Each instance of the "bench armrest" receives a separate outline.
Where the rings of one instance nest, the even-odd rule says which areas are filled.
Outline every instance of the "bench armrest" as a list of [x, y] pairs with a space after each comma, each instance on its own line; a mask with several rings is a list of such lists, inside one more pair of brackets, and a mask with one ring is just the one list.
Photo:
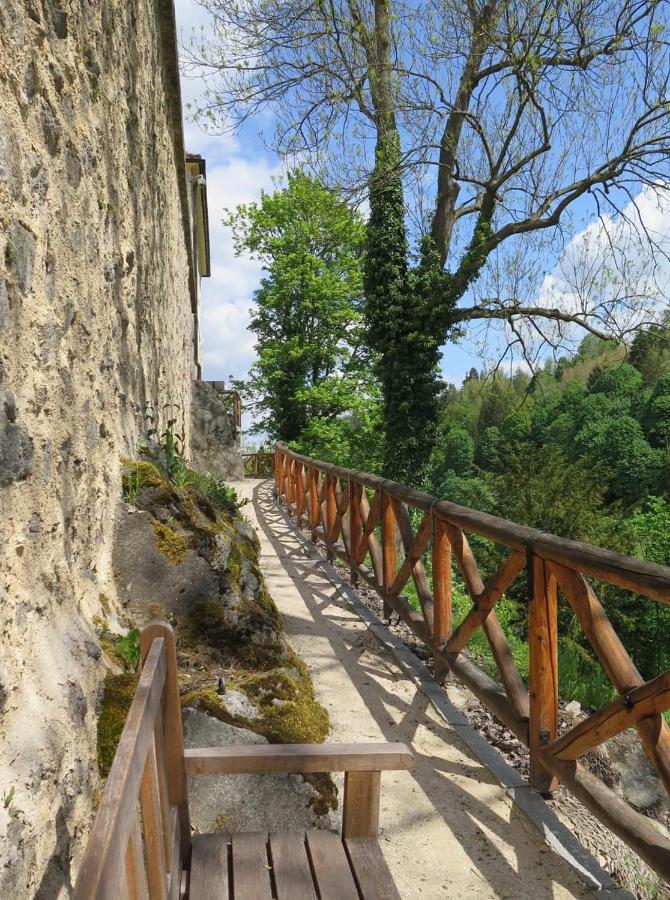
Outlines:
[[411, 769], [414, 765], [414, 756], [404, 743], [360, 743], [356, 744], [309, 744], [235, 745], [223, 747], [186, 749], [184, 754], [186, 773], [190, 775], [278, 773], [353, 772], [366, 772]]

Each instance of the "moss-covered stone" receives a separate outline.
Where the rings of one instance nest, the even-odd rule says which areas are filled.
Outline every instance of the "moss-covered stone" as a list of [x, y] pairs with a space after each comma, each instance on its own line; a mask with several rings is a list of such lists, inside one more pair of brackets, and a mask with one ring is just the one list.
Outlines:
[[219, 598], [195, 604], [189, 613], [188, 617], [192, 632], [201, 639], [213, 650], [224, 656], [233, 656], [246, 665], [265, 670], [285, 664], [287, 649], [280, 636], [283, 631], [283, 620], [267, 592], [263, 589], [256, 597], [242, 596], [233, 591], [225, 601]]
[[192, 539], [190, 535], [182, 531], [178, 531], [169, 525], [154, 519], [153, 526], [156, 545], [160, 551], [173, 565], [177, 565], [183, 562], [189, 552], [192, 548]]
[[143, 460], [139, 461], [127, 459], [122, 459], [122, 484], [123, 496], [131, 502], [135, 500], [139, 491], [144, 487], [149, 486], [158, 487], [164, 483], [164, 479], [157, 467], [151, 462]]
[[326, 738], [330, 729], [329, 715], [316, 699], [313, 686], [306, 665], [290, 650], [290, 667], [281, 667], [260, 673], [237, 671], [228, 681], [229, 687], [242, 692], [255, 703], [261, 717], [253, 721], [230, 715], [213, 685], [187, 693], [182, 700], [183, 706], [198, 706], [222, 721], [248, 728], [265, 737], [272, 743], [322, 743]]
[[[284, 622], [265, 587], [258, 561], [259, 541], [252, 527], [238, 516], [236, 506], [221, 485], [188, 470], [189, 485], [177, 486], [151, 460], [134, 463], [126, 461], [124, 471], [124, 493], [131, 492], [133, 504], [150, 515], [156, 546], [173, 565], [180, 565], [192, 550], [207, 560], [216, 576], [207, 591], [180, 604], [172, 620], [176, 628], [181, 691], [184, 705], [195, 706], [229, 724], [250, 729], [274, 743], [321, 743], [330, 731], [329, 717], [316, 699], [309, 672], [283, 638]], [[107, 772], [132, 698], [133, 683], [125, 676], [111, 676], [106, 684], [99, 733], [99, 756], [101, 771]], [[259, 712], [259, 718], [248, 719], [227, 709], [215, 688], [222, 669], [229, 687], [243, 693]], [[336, 789], [329, 775], [307, 777], [319, 793], [311, 805], [320, 814], [336, 807]], [[113, 640], [105, 633], [107, 656], [117, 664], [119, 660]], [[146, 610], [153, 619], [163, 612], [154, 602]]]
[[[237, 671], [228, 679], [228, 687], [243, 692], [255, 704], [260, 718], [249, 719], [231, 714], [213, 685], [191, 691], [182, 698], [182, 706], [194, 706], [229, 724], [249, 729], [263, 736], [271, 743], [323, 743], [331, 729], [327, 711], [317, 701], [308, 669], [293, 651], [289, 649], [287, 665], [262, 672]], [[337, 808], [337, 790], [330, 775], [319, 775], [304, 777], [317, 790], [317, 795], [310, 804], [318, 815], [322, 815]]]
[[116, 675], [110, 674], [105, 679], [100, 714], [98, 719], [97, 736], [97, 759], [100, 773], [104, 778], [108, 775], [127, 717], [140, 676], [133, 674]]

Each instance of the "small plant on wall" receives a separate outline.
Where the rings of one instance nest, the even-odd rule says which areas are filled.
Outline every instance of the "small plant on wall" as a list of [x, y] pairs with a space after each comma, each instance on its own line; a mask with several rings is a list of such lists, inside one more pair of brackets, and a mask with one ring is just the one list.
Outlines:
[[178, 420], [176, 416], [181, 408], [176, 403], [166, 403], [162, 410], [167, 411], [168, 417], [164, 429], [160, 431], [158, 411], [153, 404], [147, 402], [145, 410], [145, 419], [148, 425], [147, 438], [156, 441], [163, 456], [163, 461], [169, 478], [176, 486], [180, 487], [186, 485], [188, 468], [184, 453], [184, 435], [177, 432], [176, 428]]

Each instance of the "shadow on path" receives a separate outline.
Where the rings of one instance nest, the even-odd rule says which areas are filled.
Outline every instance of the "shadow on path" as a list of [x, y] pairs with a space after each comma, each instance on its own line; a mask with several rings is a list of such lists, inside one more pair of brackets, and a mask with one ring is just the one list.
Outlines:
[[[409, 703], [393, 688], [399, 681], [410, 683], [393, 662], [384, 660], [385, 652], [350, 609], [342, 594], [342, 585], [329, 575], [330, 567], [273, 499], [271, 482], [262, 482], [253, 489], [253, 507], [259, 524], [284, 571], [271, 577], [295, 586], [313, 620], [313, 626], [308, 620], [284, 614], [288, 635], [317, 635], [328, 640], [335, 656], [350, 679], [385, 740], [410, 743], [417, 759], [414, 779], [471, 862], [473, 871], [489, 884], [495, 895], [502, 898], [530, 897], [543, 900], [555, 897], [558, 884], [571, 896], [585, 897], [590, 895], [567, 864], [554, 854], [511, 801], [501, 801], [502, 793], [489, 771], [472, 755], [449, 726], [437, 718], [423, 692], [413, 688]], [[479, 784], [478, 792], [500, 807], [501, 802], [512, 804], [509, 821], [467, 788]], [[449, 747], [446, 759], [427, 750], [426, 730]], [[408, 811], [403, 815], [402, 829], [411, 828], [413, 823], [426, 818], [422, 811]], [[449, 847], [434, 847], [435, 854], [448, 854]], [[436, 887], [436, 893], [424, 896], [445, 897], [444, 890]], [[445, 858], [445, 871], [449, 870], [449, 861]], [[318, 684], [319, 669], [313, 673]], [[506, 845], [506, 855], [500, 847]]]

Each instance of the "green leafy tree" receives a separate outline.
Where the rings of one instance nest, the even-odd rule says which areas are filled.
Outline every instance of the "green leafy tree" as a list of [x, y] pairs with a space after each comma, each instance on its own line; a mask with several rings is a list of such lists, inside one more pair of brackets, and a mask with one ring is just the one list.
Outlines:
[[343, 433], [355, 421], [374, 418], [374, 411], [362, 412], [363, 405], [377, 406], [377, 389], [369, 374], [368, 355], [362, 345], [363, 248], [365, 227], [361, 218], [342, 199], [309, 176], [299, 172], [289, 175], [287, 185], [271, 194], [263, 194], [259, 203], [239, 206], [225, 221], [232, 228], [237, 254], [248, 253], [262, 261], [266, 272], [255, 295], [251, 326], [256, 336], [257, 359], [244, 386], [246, 397], [254, 403], [256, 414], [254, 430], [285, 441], [304, 442], [306, 435]]
[[657, 381], [643, 409], [642, 416], [642, 421], [647, 437], [652, 445], [670, 450], [670, 372], [666, 372]]
[[639, 331], [632, 342], [629, 355], [630, 362], [640, 371], [645, 385], [653, 385], [666, 372], [670, 369], [670, 329], [667, 318], [663, 324]]

